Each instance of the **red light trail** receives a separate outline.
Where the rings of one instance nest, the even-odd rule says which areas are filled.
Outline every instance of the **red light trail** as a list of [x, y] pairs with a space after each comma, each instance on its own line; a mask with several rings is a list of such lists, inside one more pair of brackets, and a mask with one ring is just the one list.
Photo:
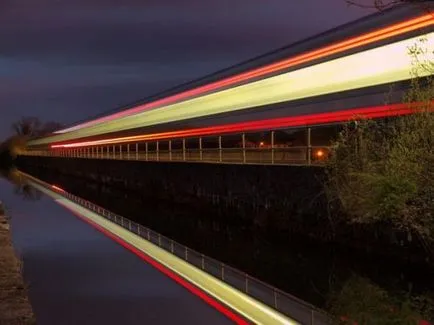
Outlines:
[[65, 132], [70, 131], [99, 123], [116, 119], [129, 115], [152, 109], [200, 95], [219, 89], [256, 78], [260, 77], [305, 63], [349, 50], [383, 40], [429, 26], [434, 24], [434, 18], [432, 12], [418, 17], [367, 33], [330, 45], [314, 50], [280, 61], [258, 68], [230, 77], [202, 86], [161, 99], [113, 114], [109, 115], [59, 131]]
[[299, 127], [312, 125], [333, 123], [349, 121], [356, 116], [362, 116], [366, 118], [380, 118], [384, 117], [404, 115], [413, 113], [421, 105], [416, 103], [412, 105], [402, 103], [398, 104], [386, 105], [351, 109], [340, 111], [315, 114], [270, 119], [236, 123], [207, 127], [191, 129], [124, 137], [120, 137], [98, 140], [93, 140], [62, 144], [57, 144], [51, 145], [51, 148], [67, 148], [91, 146], [98, 145], [120, 143], [172, 139], [200, 136], [223, 135], [221, 134], [248, 132], [276, 129], [290, 127]]

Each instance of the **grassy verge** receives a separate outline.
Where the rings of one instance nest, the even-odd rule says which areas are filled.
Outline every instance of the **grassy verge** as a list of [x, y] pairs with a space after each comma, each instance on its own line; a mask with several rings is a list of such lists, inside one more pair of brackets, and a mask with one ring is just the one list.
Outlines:
[[33, 314], [32, 309], [27, 296], [27, 292], [21, 274], [21, 264], [15, 255], [10, 236], [9, 227], [3, 212], [4, 212], [0, 202], [0, 325], [21, 325], [36, 324]]

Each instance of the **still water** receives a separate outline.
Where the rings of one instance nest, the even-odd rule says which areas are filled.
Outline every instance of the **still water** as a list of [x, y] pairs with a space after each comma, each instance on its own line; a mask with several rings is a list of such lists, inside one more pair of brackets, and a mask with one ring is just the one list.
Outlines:
[[0, 197], [7, 209], [7, 214], [10, 218], [14, 247], [24, 264], [24, 278], [29, 287], [29, 296], [37, 321], [37, 325], [116, 324], [227, 324], [231, 323], [227, 318], [177, 284], [107, 237], [79, 219], [49, 198], [24, 185], [14, 185], [0, 177]]
[[[196, 250], [230, 265], [328, 311], [338, 315], [345, 315], [351, 319], [363, 320], [358, 324], [416, 324], [418, 319], [433, 319], [434, 297], [434, 269], [428, 264], [410, 264], [392, 259], [378, 258], [375, 254], [367, 255], [348, 250], [344, 247], [330, 246], [315, 243], [302, 238], [289, 238], [284, 242], [276, 240], [266, 234], [248, 227], [240, 221], [220, 213], [218, 205], [212, 208], [200, 201], [192, 202], [176, 203], [154, 197], [146, 197], [141, 193], [110, 188], [86, 181], [61, 175], [39, 172], [37, 177], [49, 183], [58, 185], [67, 191], [93, 202], [137, 222]], [[35, 196], [30, 190], [26, 196]]]

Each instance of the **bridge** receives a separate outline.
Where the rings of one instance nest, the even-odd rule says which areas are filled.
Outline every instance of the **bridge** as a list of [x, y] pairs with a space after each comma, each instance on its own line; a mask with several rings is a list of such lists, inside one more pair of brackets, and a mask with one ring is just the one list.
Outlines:
[[[434, 21], [432, 7], [427, 4], [422, 11], [420, 6], [401, 6], [370, 16], [198, 80], [148, 98], [144, 101], [116, 112], [78, 123], [49, 135], [29, 141], [27, 155], [54, 156], [73, 158], [111, 159], [157, 161], [186, 161], [224, 163], [289, 164], [309, 164], [322, 162], [327, 156], [331, 139], [339, 130], [339, 124], [358, 116], [378, 118], [408, 114], [413, 111], [407, 105], [402, 103], [402, 94], [408, 88], [414, 61], [407, 51], [423, 36], [427, 37], [426, 46], [432, 47]], [[386, 106], [385, 94], [389, 92], [392, 84], [394, 89]]]
[[[173, 163], [170, 168], [157, 162], [210, 163], [256, 165], [308, 165], [321, 164], [328, 157], [330, 141], [339, 131], [341, 125], [357, 116], [381, 118], [411, 114], [414, 110], [402, 101], [402, 95], [409, 87], [414, 63], [407, 50], [418, 42], [423, 35], [427, 37], [426, 46], [434, 46], [434, 18], [431, 5], [427, 4], [422, 11], [420, 6], [403, 5], [359, 20], [203, 78], [156, 95], [115, 112], [83, 121], [48, 135], [30, 140], [21, 158], [30, 161], [29, 165], [43, 163], [47, 169], [69, 171], [72, 175], [94, 180], [98, 178], [135, 186], [142, 191], [159, 189], [153, 186], [164, 177], [161, 189], [205, 198], [209, 193], [232, 204], [238, 195], [248, 197], [240, 205], [255, 201], [255, 208], [268, 210], [271, 201], [276, 206], [285, 200], [285, 209], [296, 206], [302, 219], [305, 207], [300, 203], [307, 194], [301, 191], [285, 198], [288, 192], [298, 188], [297, 177], [310, 184], [309, 191], [318, 193], [316, 174], [308, 175], [313, 168], [290, 170], [272, 166], [243, 166], [238, 169], [220, 165], [217, 172], [204, 164], [194, 170]], [[143, 249], [160, 254], [160, 248], [197, 267], [180, 276], [185, 278], [201, 269], [243, 294], [245, 299], [254, 298], [272, 314], [262, 314], [257, 317], [287, 317], [308, 324], [323, 322], [322, 314], [293, 297], [289, 298], [279, 291], [247, 276], [236, 275], [230, 283], [226, 271], [213, 261], [187, 249], [176, 250], [177, 243], [129, 221], [83, 199], [64, 192], [60, 189], [34, 181], [40, 189], [55, 197], [69, 200], [66, 204], [106, 230], [133, 240], [129, 244], [134, 246], [137, 235], [148, 242], [140, 241], [140, 245], [149, 245]], [[240, 313], [251, 320], [259, 313], [246, 304]], [[385, 95], [393, 84], [394, 89], [385, 105]], [[215, 290], [215, 285], [207, 285], [203, 283], [204, 290]], [[249, 175], [255, 175], [256, 183], [250, 181]], [[142, 164], [137, 161], [147, 161], [153, 164]], [[227, 182], [222, 186], [215, 186], [219, 182]], [[167, 180], [174, 177], [169, 187]], [[289, 301], [283, 306], [283, 297]], [[241, 169], [249, 170], [242, 175]], [[219, 297], [216, 291], [211, 296]]]

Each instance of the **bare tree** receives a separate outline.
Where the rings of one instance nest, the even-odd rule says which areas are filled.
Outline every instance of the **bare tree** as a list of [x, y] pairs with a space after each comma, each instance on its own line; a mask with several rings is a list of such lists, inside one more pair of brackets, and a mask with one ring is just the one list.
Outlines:
[[63, 127], [63, 125], [57, 122], [52, 121], [46, 122], [43, 125], [38, 118], [34, 117], [23, 117], [18, 121], [12, 124], [12, 128], [16, 134], [16, 135], [33, 137], [31, 136], [42, 136], [53, 132]]
[[18, 121], [12, 124], [12, 128], [17, 135], [26, 136], [32, 136], [36, 135], [39, 129], [41, 124], [38, 118], [34, 117], [23, 117]]
[[358, 0], [345, 0], [347, 4], [364, 8], [371, 9], [376, 9], [382, 11], [397, 5], [407, 3], [417, 3], [422, 4], [428, 1], [424, 0], [372, 0], [368, 1]]

